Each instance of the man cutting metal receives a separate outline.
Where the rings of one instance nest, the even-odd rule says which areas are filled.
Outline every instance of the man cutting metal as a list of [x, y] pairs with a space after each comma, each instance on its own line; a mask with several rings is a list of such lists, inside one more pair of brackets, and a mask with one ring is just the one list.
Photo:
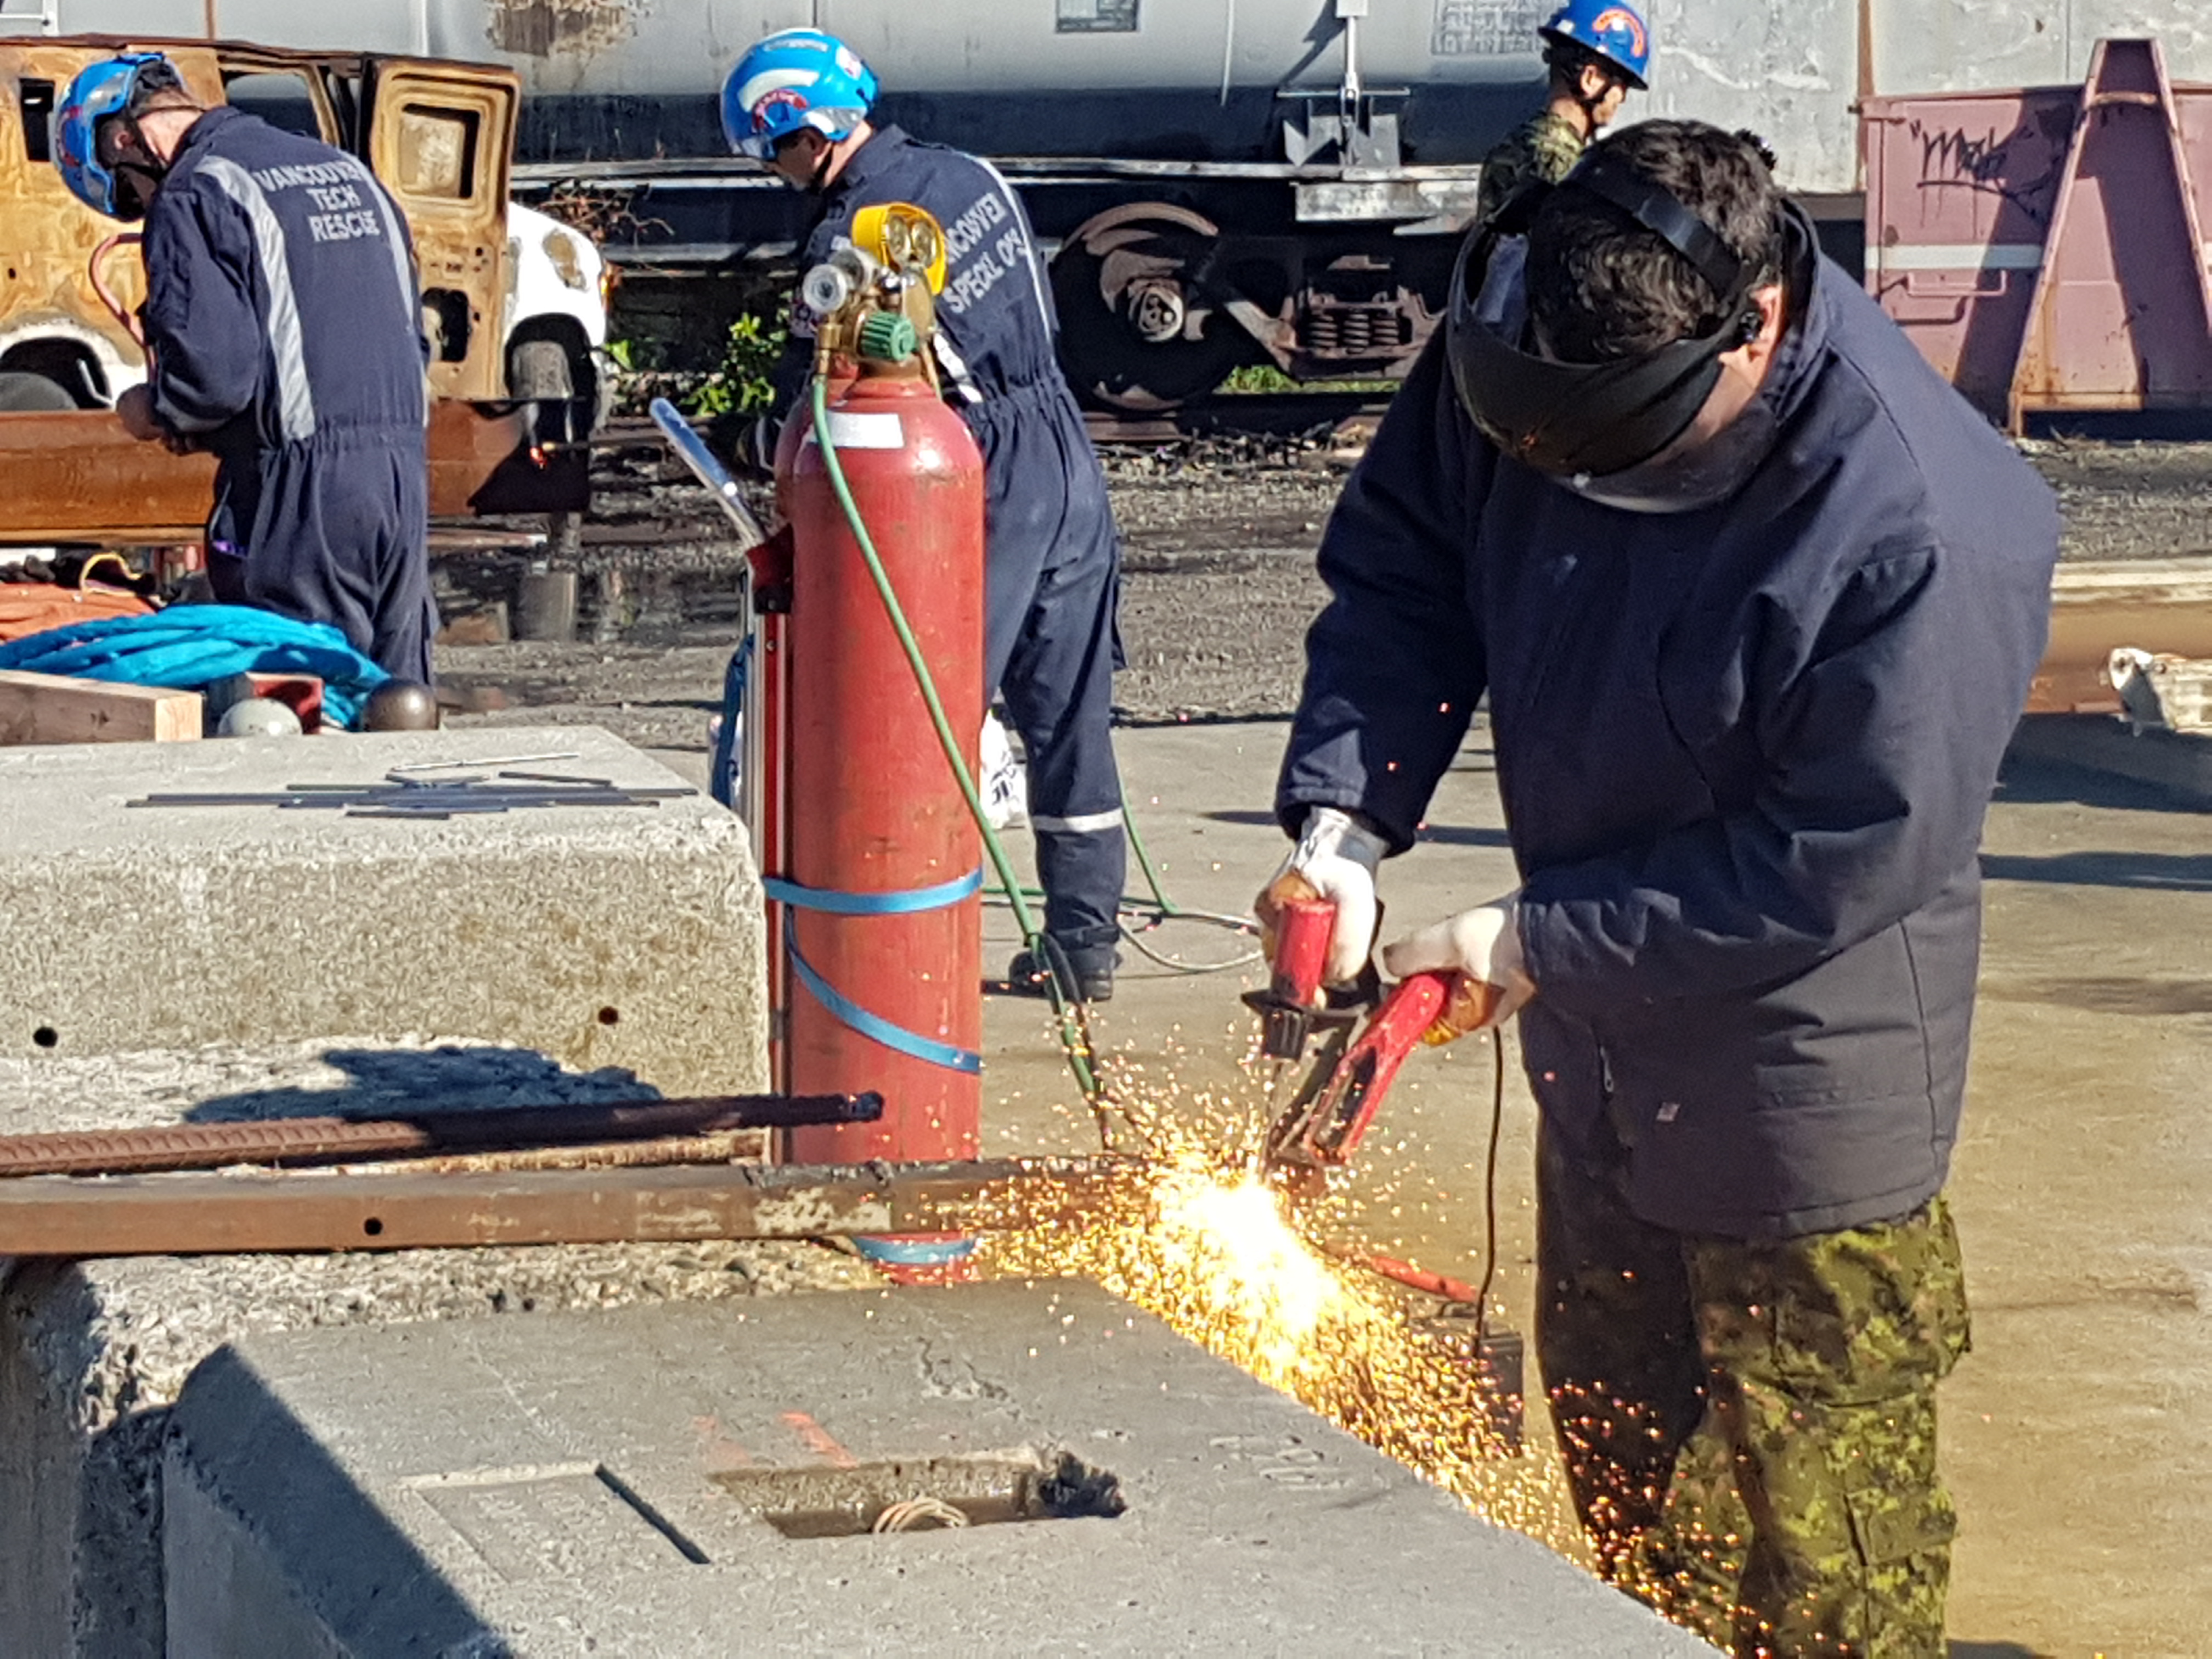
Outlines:
[[218, 462], [215, 509], [208, 530], [210, 578], [219, 599], [340, 628], [353, 646], [401, 680], [428, 684], [434, 617], [427, 556], [426, 343], [422, 330], [411, 243], [404, 217], [361, 160], [229, 107], [203, 109], [162, 55], [131, 52], [88, 66], [72, 82], [58, 112], [56, 164], [71, 191], [103, 215], [145, 223], [147, 381], [119, 398], [116, 411], [136, 437], [213, 453]]
[[1369, 959], [1381, 860], [1413, 848], [1429, 800], [1485, 697], [1518, 889], [1393, 940], [1380, 955], [1386, 975], [1445, 969], [1486, 988], [1490, 1023], [1517, 1017], [1527, 1078], [1539, 1109], [1537, 1340], [1577, 1506], [1607, 1577], [1739, 1656], [1941, 1656], [1954, 1510], [1936, 1473], [1936, 1389], [1969, 1341], [1959, 1244], [1943, 1191], [1960, 1119], [1978, 951], [1980, 830], [2000, 761], [2045, 642], [2058, 526], [2051, 492], [1816, 246], [1804, 213], [1778, 194], [1755, 139], [1690, 122], [1650, 121], [1600, 141], [1559, 185], [1525, 191], [1472, 234], [1440, 328], [1347, 484], [1319, 553], [1331, 599], [1316, 623], [1277, 805], [1297, 847], [1260, 908], [1315, 893], [1337, 905], [1329, 977], [1348, 981]]

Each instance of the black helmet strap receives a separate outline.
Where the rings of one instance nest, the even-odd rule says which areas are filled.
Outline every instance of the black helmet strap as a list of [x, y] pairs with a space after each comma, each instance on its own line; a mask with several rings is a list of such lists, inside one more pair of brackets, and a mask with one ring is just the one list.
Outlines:
[[1744, 274], [1742, 263], [1711, 226], [1663, 187], [1641, 175], [1614, 155], [1601, 150], [1590, 153], [1560, 181], [1559, 188], [1575, 188], [1601, 199], [1662, 238], [1699, 272], [1723, 307], [1731, 307]]

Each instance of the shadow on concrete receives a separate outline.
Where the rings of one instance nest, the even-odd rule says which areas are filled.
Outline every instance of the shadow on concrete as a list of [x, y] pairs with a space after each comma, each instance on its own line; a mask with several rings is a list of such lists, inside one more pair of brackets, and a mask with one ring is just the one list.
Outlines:
[[2154, 1016], [2212, 1014], [2212, 983], [2196, 980], [2094, 977], [2054, 979], [1988, 986], [1983, 994], [2001, 1001], [2052, 1003], [2104, 1013]]
[[1504, 830], [1481, 827], [1431, 824], [1423, 828], [1417, 834], [1417, 844], [1508, 849], [1510, 843]]
[[194, 1481], [211, 1509], [243, 1534], [249, 1517], [270, 1526], [270, 1541], [258, 1540], [270, 1577], [234, 1573], [222, 1523], [199, 1519], [179, 1533], [167, 1566], [194, 1581], [172, 1589], [172, 1601], [191, 1607], [209, 1629], [251, 1629], [264, 1619], [296, 1633], [303, 1610], [353, 1652], [466, 1654], [483, 1659], [512, 1659], [513, 1650], [291, 1413], [235, 1350], [226, 1345], [198, 1365], [170, 1414], [172, 1443], [182, 1454], [169, 1475]]
[[2203, 814], [2204, 808], [2184, 793], [2118, 773], [2015, 751], [2005, 757], [1994, 799], [2000, 805], [2039, 805], [2072, 803], [2117, 810]]
[[244, 1121], [300, 1116], [398, 1117], [429, 1109], [463, 1110], [572, 1103], [605, 1103], [660, 1098], [660, 1091], [624, 1068], [607, 1067], [587, 1073], [570, 1073], [538, 1051], [514, 1048], [453, 1045], [433, 1049], [335, 1049], [325, 1052], [324, 1062], [348, 1074], [350, 1083], [334, 1088], [287, 1086], [219, 1096], [200, 1102], [184, 1114], [188, 1121]]
[[1953, 1641], [1948, 1644], [1948, 1659], [2051, 1659], [2040, 1650], [2012, 1642], [1968, 1642]]
[[1985, 879], [2076, 885], [2144, 889], [2179, 892], [2212, 892], [2212, 854], [2084, 851], [2040, 856], [1984, 854], [1981, 860]]
[[1289, 725], [1292, 711], [1287, 709], [1240, 712], [1176, 711], [1171, 713], [1141, 712], [1117, 704], [1112, 708], [1111, 721], [1114, 728], [1136, 730], [1186, 726]]

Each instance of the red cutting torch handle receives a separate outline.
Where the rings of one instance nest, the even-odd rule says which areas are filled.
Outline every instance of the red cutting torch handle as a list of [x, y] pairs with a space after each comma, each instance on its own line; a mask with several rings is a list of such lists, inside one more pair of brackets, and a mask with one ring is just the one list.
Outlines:
[[1327, 957], [1335, 923], [1335, 906], [1322, 899], [1292, 899], [1283, 902], [1276, 922], [1277, 941], [1272, 966], [1271, 994], [1284, 1004], [1310, 1008], [1319, 1005]]

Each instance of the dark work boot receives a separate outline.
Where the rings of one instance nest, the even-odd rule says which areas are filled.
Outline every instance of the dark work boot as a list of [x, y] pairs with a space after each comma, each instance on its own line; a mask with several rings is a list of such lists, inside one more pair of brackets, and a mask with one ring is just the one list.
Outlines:
[[[1098, 1004], [1111, 1000], [1118, 954], [1112, 945], [1070, 947], [1048, 934], [1038, 936], [1065, 1000]], [[1048, 997], [1046, 969], [1031, 950], [1024, 949], [1015, 955], [1006, 974], [1010, 989], [1016, 994]]]

